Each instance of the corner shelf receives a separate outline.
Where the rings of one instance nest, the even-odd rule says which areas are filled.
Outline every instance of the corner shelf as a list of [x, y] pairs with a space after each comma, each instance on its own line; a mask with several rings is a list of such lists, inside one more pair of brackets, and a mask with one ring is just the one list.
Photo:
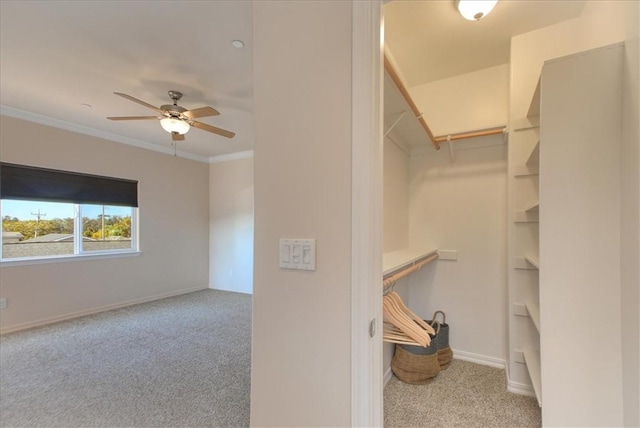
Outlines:
[[526, 164], [529, 165], [536, 165], [539, 163], [540, 147], [540, 140], [538, 139], [527, 158]]
[[538, 139], [535, 144], [532, 148], [530, 152], [524, 165], [519, 165], [514, 168], [514, 176], [518, 177], [521, 176], [539, 175], [539, 160], [540, 140]]
[[539, 303], [535, 302], [527, 302], [525, 305], [528, 313], [533, 323], [538, 331], [539, 333], [540, 331], [540, 310]]
[[539, 209], [540, 202], [539, 203], [539, 199], [528, 206], [524, 209], [524, 212], [537, 212]]
[[540, 127], [540, 99], [541, 79], [539, 79], [530, 104], [527, 114], [525, 118], [518, 119], [514, 121], [514, 130], [519, 131], [538, 128]]
[[525, 255], [525, 260], [537, 269], [539, 270], [540, 266], [539, 259], [539, 257], [534, 255], [527, 255], [526, 257]]
[[539, 406], [542, 407], [541, 386], [541, 367], [540, 356], [539, 351], [531, 350], [524, 350], [524, 358], [527, 369], [533, 385], [534, 390]]

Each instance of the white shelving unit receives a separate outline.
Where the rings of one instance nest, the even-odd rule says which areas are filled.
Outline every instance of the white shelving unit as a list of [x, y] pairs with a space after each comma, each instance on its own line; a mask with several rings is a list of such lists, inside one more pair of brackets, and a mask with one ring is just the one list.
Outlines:
[[539, 270], [540, 267], [539, 256], [535, 255], [528, 255], [524, 257], [526, 261], [537, 269]]
[[542, 389], [541, 382], [541, 364], [540, 355], [539, 351], [529, 349], [524, 351], [524, 360], [532, 382], [534, 391], [538, 402], [539, 406], [542, 407], [541, 393]]
[[527, 312], [534, 324], [539, 333], [540, 331], [540, 308], [539, 303], [535, 302], [527, 302], [525, 306], [526, 306]]
[[[620, 391], [624, 382], [620, 370], [622, 335], [614, 334], [607, 339], [607, 368], [601, 371], [599, 359], [586, 357], [594, 352], [594, 344], [589, 338], [605, 337], [625, 327], [621, 321], [619, 292], [622, 286], [620, 279], [620, 243], [623, 235], [618, 222], [624, 205], [620, 199], [620, 186], [624, 140], [620, 125], [625, 65], [625, 48], [623, 44], [616, 44], [546, 61], [542, 69], [541, 124], [539, 136], [541, 141], [539, 187], [541, 203], [539, 239], [540, 270], [538, 274], [539, 281], [541, 393], [543, 404], [543, 426], [623, 425], [613, 415], [620, 415], [621, 397], [613, 392]], [[532, 379], [537, 377], [536, 367], [531, 367]], [[532, 366], [538, 365], [535, 357], [530, 357]], [[600, 321], [593, 323], [594, 315]], [[545, 331], [552, 326], [553, 332]]]
[[524, 210], [526, 212], [533, 212], [538, 211], [540, 204], [539, 200], [536, 200], [536, 201], [527, 206]]
[[538, 139], [527, 157], [527, 161], [522, 165], [517, 166], [514, 170], [514, 176], [518, 177], [534, 175], [539, 175], [539, 170], [540, 140]]
[[540, 344], [541, 318], [540, 314], [538, 272], [540, 268], [540, 259], [537, 253], [539, 245], [538, 229], [540, 200], [539, 192], [540, 152], [541, 141], [539, 137], [540, 119], [540, 98], [541, 80], [539, 79], [527, 113], [527, 117], [514, 122], [517, 130], [524, 134], [520, 140], [524, 145], [522, 163], [516, 166], [513, 171], [513, 176], [522, 189], [530, 194], [524, 195], [531, 201], [514, 212], [514, 223], [526, 223], [518, 227], [527, 228], [527, 233], [521, 235], [523, 240], [519, 248], [525, 254], [515, 257], [511, 268], [523, 270], [522, 275], [527, 275], [527, 280], [522, 282], [526, 289], [522, 291], [526, 304], [519, 303], [515, 305], [526, 310], [514, 311], [514, 315], [529, 318], [530, 322], [529, 326], [522, 325], [520, 329], [532, 330], [518, 339], [519, 345], [525, 351], [523, 360], [539, 405], [542, 406], [542, 401]]

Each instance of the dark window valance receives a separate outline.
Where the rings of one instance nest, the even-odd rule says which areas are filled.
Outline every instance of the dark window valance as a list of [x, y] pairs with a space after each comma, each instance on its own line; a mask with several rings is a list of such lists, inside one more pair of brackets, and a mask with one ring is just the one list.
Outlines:
[[114, 205], [138, 207], [137, 181], [72, 172], [0, 162], [0, 199], [37, 200], [55, 202], [65, 202], [83, 204]]

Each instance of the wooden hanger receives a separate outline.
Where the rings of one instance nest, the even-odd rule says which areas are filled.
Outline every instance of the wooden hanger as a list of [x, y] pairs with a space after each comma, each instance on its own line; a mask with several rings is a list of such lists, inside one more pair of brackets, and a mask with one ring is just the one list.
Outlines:
[[383, 298], [383, 311], [384, 321], [389, 324], [393, 325], [395, 329], [388, 327], [383, 330], [383, 339], [397, 343], [405, 343], [416, 344], [425, 347], [431, 343], [431, 338], [426, 329], [422, 328], [414, 319], [410, 318], [404, 310], [396, 303], [396, 299], [400, 300], [399, 296], [393, 298], [387, 294]]
[[401, 299], [401, 297], [394, 291], [392, 291], [387, 294], [396, 304], [409, 318], [413, 320], [421, 327], [426, 330], [428, 334], [435, 335], [435, 330], [427, 323], [408, 308]]

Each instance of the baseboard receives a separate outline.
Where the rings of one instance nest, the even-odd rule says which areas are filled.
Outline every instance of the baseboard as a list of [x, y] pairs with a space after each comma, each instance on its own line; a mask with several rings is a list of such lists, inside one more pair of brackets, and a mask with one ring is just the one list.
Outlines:
[[454, 349], [453, 352], [453, 358], [478, 364], [503, 369], [505, 369], [506, 364], [505, 360], [472, 353], [463, 351], [459, 351]]
[[12, 326], [5, 328], [0, 328], [0, 335], [11, 333], [24, 330], [51, 324], [72, 319], [116, 309], [163, 299], [202, 290], [208, 289], [208, 287], [199, 287], [196, 288], [166, 293], [119, 303], [71, 313], [59, 316], [37, 320]]
[[527, 396], [536, 397], [535, 392], [532, 385], [526, 383], [516, 382], [511, 380], [509, 364], [505, 368], [506, 373], [507, 389], [509, 392], [513, 393]]
[[384, 375], [383, 380], [383, 388], [388, 383], [392, 376], [392, 372], [391, 367], [388, 367]]
[[[489, 366], [501, 369], [505, 369], [506, 365], [505, 360], [500, 359], [472, 353], [463, 351], [453, 350], [453, 358], [459, 360], [466, 361], [482, 365]], [[391, 369], [392, 368], [388, 367], [384, 374], [383, 383], [386, 387], [387, 382], [391, 379], [392, 373]]]
[[507, 379], [507, 390], [510, 392], [522, 395], [528, 396], [535, 397], [535, 393], [532, 386], [530, 385], [512, 381], [509, 379]]
[[250, 295], [254, 294], [253, 293], [252, 291], [245, 291], [229, 288], [222, 287], [216, 286], [209, 286], [209, 289], [217, 290], [222, 291], [232, 292]]

